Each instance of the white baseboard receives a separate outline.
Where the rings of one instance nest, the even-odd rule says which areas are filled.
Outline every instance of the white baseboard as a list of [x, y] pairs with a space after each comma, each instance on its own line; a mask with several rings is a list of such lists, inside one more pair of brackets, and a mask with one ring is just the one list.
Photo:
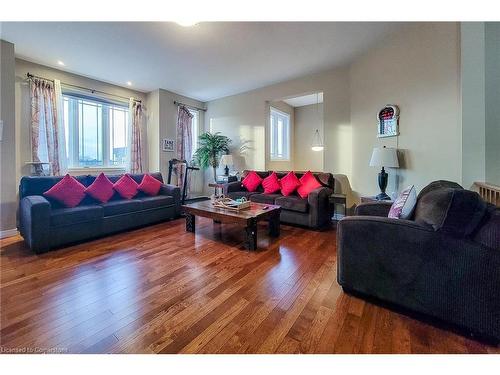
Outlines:
[[8, 230], [0, 231], [0, 237], [1, 239], [14, 236], [18, 234], [18, 233], [17, 229], [10, 229]]

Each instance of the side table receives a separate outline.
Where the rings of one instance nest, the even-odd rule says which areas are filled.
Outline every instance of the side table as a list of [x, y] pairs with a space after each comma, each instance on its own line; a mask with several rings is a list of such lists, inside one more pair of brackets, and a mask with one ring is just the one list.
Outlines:
[[337, 204], [342, 204], [344, 208], [344, 217], [347, 216], [347, 210], [346, 195], [342, 194], [332, 194], [329, 196], [329, 200], [330, 210], [333, 219], [337, 220], [336, 207]]

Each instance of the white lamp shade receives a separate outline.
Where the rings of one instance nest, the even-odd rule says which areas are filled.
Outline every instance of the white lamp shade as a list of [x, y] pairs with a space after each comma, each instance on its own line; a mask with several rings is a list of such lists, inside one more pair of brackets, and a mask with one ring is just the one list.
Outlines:
[[388, 148], [385, 147], [381, 148], [374, 148], [372, 154], [369, 166], [388, 167], [399, 168], [399, 163], [397, 153], [397, 149], [393, 148]]
[[233, 165], [233, 160], [232, 155], [222, 155], [220, 162], [223, 165], [227, 165], [225, 166], [232, 165]]

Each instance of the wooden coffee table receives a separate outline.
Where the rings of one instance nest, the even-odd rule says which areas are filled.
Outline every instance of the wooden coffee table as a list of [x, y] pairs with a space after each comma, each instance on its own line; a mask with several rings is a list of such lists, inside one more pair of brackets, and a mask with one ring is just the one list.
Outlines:
[[186, 231], [194, 233], [196, 228], [195, 217], [199, 216], [213, 219], [216, 223], [236, 223], [244, 226], [246, 236], [245, 247], [250, 250], [256, 250], [257, 246], [257, 222], [264, 220], [269, 220], [269, 235], [275, 237], [280, 236], [280, 206], [256, 203], [252, 202], [250, 208], [238, 211], [234, 211], [226, 209], [214, 207], [211, 201], [206, 200], [184, 205], [182, 207], [186, 220]]

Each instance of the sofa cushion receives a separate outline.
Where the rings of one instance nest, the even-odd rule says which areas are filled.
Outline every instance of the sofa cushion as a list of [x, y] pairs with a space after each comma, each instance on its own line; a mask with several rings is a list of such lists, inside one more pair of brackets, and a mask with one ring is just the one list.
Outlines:
[[103, 214], [105, 217], [128, 213], [141, 210], [142, 208], [142, 204], [141, 200], [134, 199], [122, 200], [111, 201], [100, 205], [103, 207]]
[[92, 183], [92, 184], [85, 189], [85, 193], [89, 195], [96, 200], [102, 203], [105, 203], [111, 199], [115, 193], [113, 187], [113, 183], [103, 174], [105, 173], [100, 173], [96, 179]]
[[443, 188], [433, 190], [425, 194], [417, 203], [415, 214], [415, 222], [431, 227], [435, 230], [457, 237], [462, 237], [469, 236], [478, 226], [486, 213], [487, 205], [485, 201], [475, 192], [467, 190], [454, 188]]
[[289, 196], [282, 196], [275, 199], [275, 204], [280, 206], [282, 209], [299, 212], [306, 213], [308, 210], [308, 200], [295, 195]]
[[310, 171], [308, 171], [299, 179], [300, 183], [300, 185], [297, 189], [297, 194], [303, 198], [307, 198], [310, 192], [322, 186]]
[[263, 180], [255, 171], [250, 171], [242, 181], [242, 186], [244, 186], [249, 192], [253, 192], [257, 190], [257, 189], [261, 184]]
[[148, 174], [145, 174], [141, 182], [138, 187], [139, 190], [150, 196], [156, 196], [158, 193], [162, 185], [162, 182], [161, 182], [155, 178]]
[[113, 186], [114, 190], [118, 192], [120, 196], [126, 199], [131, 199], [138, 194], [138, 183], [128, 174], [124, 174]]
[[81, 206], [70, 208], [60, 208], [51, 210], [50, 219], [50, 224], [55, 227], [75, 224], [82, 223], [99, 220], [103, 217], [103, 208], [98, 205], [89, 205], [85, 206]]
[[257, 192], [253, 192], [245, 191], [241, 190], [243, 191], [239, 191], [229, 192], [228, 195], [231, 199], [236, 199], [244, 197], [245, 198], [250, 201], [250, 197], [253, 195], [258, 194]]
[[85, 197], [85, 186], [78, 181], [73, 177], [68, 174], [67, 173], [64, 177], [47, 191], [43, 193], [44, 196], [53, 199], [61, 204], [66, 207], [76, 207]]
[[149, 197], [145, 197], [138, 199], [138, 200], [142, 202], [142, 209], [144, 210], [156, 208], [166, 206], [170, 206], [174, 204], [174, 199], [172, 196], [158, 195], [160, 196]]
[[250, 201], [258, 203], [269, 204], [274, 204], [276, 198], [281, 197], [283, 196], [280, 194], [262, 194], [258, 193], [250, 196]]
[[500, 208], [496, 208], [493, 204], [488, 204], [487, 212], [474, 235], [473, 240], [484, 245], [495, 249], [500, 250]]
[[265, 194], [273, 194], [279, 191], [280, 191], [281, 187], [279, 180], [276, 173], [272, 172], [269, 176], [263, 179], [262, 184], [264, 191]]
[[281, 188], [281, 192], [283, 196], [288, 196], [292, 194], [300, 185], [300, 181], [299, 180], [293, 171], [291, 171], [285, 176], [280, 180]]
[[417, 197], [417, 201], [418, 201], [424, 196], [428, 193], [435, 190], [440, 189], [446, 188], [463, 189], [463, 187], [457, 183], [455, 182], [444, 180], [438, 180], [430, 183], [421, 190]]

